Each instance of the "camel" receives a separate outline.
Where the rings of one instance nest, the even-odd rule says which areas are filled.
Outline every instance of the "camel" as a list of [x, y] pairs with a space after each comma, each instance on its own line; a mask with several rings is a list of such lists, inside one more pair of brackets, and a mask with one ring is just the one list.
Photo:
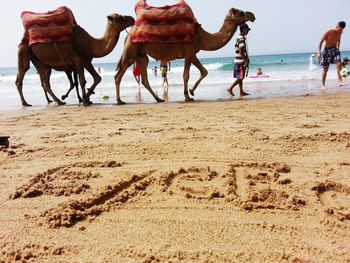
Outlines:
[[125, 104], [120, 97], [120, 84], [123, 76], [128, 68], [136, 61], [140, 67], [142, 83], [147, 90], [151, 93], [157, 102], [164, 102], [164, 100], [160, 99], [153, 91], [149, 84], [147, 75], [148, 55], [156, 60], [160, 60], [170, 61], [176, 59], [185, 59], [183, 73], [185, 102], [195, 100], [189, 96], [188, 87], [189, 74], [191, 63], [199, 69], [201, 75], [190, 91], [192, 97], [201, 80], [207, 76], [208, 72], [203, 66], [196, 55], [200, 50], [211, 51], [217, 50], [225, 46], [231, 39], [239, 26], [248, 21], [254, 22], [255, 18], [254, 14], [250, 12], [244, 12], [235, 8], [231, 8], [225, 18], [222, 26], [219, 32], [212, 34], [205, 31], [201, 25], [197, 24], [192, 39], [191, 43], [154, 43], [150, 42], [140, 43], [132, 43], [130, 32], [126, 38], [122, 55], [119, 61], [115, 78], [117, 104]]
[[[66, 104], [59, 99], [52, 92], [49, 79], [52, 69], [65, 72], [71, 83], [71, 88], [78, 83], [72, 81], [72, 73], [77, 74], [82, 91], [84, 105], [91, 105], [90, 97], [94, 92], [95, 87], [101, 82], [101, 78], [92, 65], [92, 59], [108, 55], [115, 47], [119, 39], [120, 32], [133, 25], [135, 21], [133, 17], [129, 16], [123, 16], [115, 13], [107, 16], [108, 23], [104, 34], [102, 38], [94, 38], [87, 33], [83, 28], [77, 25], [73, 27], [72, 39], [69, 41], [46, 43], [29, 45], [24, 37], [18, 48], [18, 71], [16, 80], [16, 84], [21, 100], [23, 106], [31, 106], [24, 98], [22, 89], [24, 76], [30, 65], [30, 60], [36, 68], [40, 76], [42, 87], [54, 100], [59, 105]], [[92, 76], [94, 81], [86, 94], [85, 88], [86, 82], [84, 74], [84, 67]]]

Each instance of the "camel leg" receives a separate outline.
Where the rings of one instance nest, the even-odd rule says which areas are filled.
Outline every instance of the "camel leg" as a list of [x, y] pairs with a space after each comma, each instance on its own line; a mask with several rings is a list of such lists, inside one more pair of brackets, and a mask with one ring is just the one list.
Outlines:
[[94, 90], [99, 83], [100, 83], [102, 79], [101, 77], [95, 69], [91, 63], [84, 65], [87, 71], [90, 73], [94, 80], [93, 85], [88, 89], [88, 93], [87, 94], [89, 100], [92, 94], [95, 94]]
[[128, 68], [129, 67], [134, 63], [134, 59], [130, 57], [127, 61], [125, 58], [125, 53], [124, 53], [121, 58], [119, 62], [116, 75], [114, 76], [116, 88], [116, 95], [117, 103], [118, 105], [122, 105], [127, 104], [121, 100], [120, 97], [120, 84], [123, 76]]
[[[44, 86], [44, 81], [41, 75], [40, 74], [40, 79], [42, 88], [43, 88], [46, 99], [48, 104], [52, 103], [53, 101], [49, 98], [48, 93], [45, 89]], [[51, 68], [49, 72], [48, 73], [50, 77], [51, 75]]]
[[[66, 72], [65, 70], [66, 75], [69, 80], [70, 84], [70, 88], [69, 89], [65, 95], [62, 95], [61, 99], [64, 100], [68, 97], [71, 91], [75, 88], [76, 88], [77, 96], [79, 103], [82, 103], [83, 101], [81, 97], [80, 98], [79, 90], [79, 86], [77, 74], [75, 71], [71, 71], [67, 70]], [[73, 81], [72, 75], [73, 74], [74, 79]]]
[[146, 55], [139, 55], [136, 60], [138, 65], [139, 65], [141, 73], [141, 81], [144, 87], [150, 92], [157, 102], [164, 102], [164, 100], [159, 98], [154, 92], [151, 87], [148, 80], [147, 72], [147, 68], [149, 61], [148, 56]]
[[24, 98], [23, 93], [23, 80], [26, 73], [29, 69], [30, 67], [30, 63], [28, 46], [22, 43], [18, 46], [18, 70], [16, 79], [15, 83], [20, 96], [21, 102], [23, 106], [33, 106], [29, 104], [28, 104]]
[[61, 99], [64, 100], [68, 97], [70, 92], [74, 89], [74, 85], [72, 75], [72, 71], [68, 70], [66, 70], [65, 73], [70, 83], [70, 87], [66, 94], [61, 96]]
[[77, 73], [79, 77], [79, 83], [81, 87], [82, 91], [82, 95], [83, 103], [84, 106], [88, 106], [91, 105], [91, 104], [87, 95], [85, 87], [87, 82], [85, 78], [84, 72], [84, 68], [80, 62], [77, 66]]
[[[48, 94], [44, 88], [44, 90], [45, 96], [48, 104], [52, 103], [53, 101], [49, 98]], [[42, 86], [43, 86], [43, 85], [42, 84]]]
[[58, 105], [64, 105], [65, 103], [58, 99], [52, 91], [51, 89], [50, 82], [51, 68], [47, 66], [43, 66], [43, 65], [41, 66], [36, 66], [40, 75], [41, 80], [44, 91], [46, 91], [54, 100]]
[[82, 104], [83, 100], [80, 95], [79, 92], [79, 86], [78, 79], [78, 75], [76, 71], [73, 71], [74, 81], [74, 85], [76, 89], [77, 95], [77, 97], [79, 101], [80, 104], [81, 102]]
[[184, 87], [184, 91], [185, 101], [194, 101], [194, 99], [192, 98], [190, 98], [188, 90], [188, 83], [190, 75], [190, 69], [192, 61], [191, 59], [185, 59], [184, 69], [183, 73]]
[[201, 63], [196, 56], [192, 58], [192, 62], [199, 70], [201, 74], [200, 78], [197, 81], [190, 91], [191, 95], [194, 96], [194, 92], [202, 80], [207, 76], [208, 72]]

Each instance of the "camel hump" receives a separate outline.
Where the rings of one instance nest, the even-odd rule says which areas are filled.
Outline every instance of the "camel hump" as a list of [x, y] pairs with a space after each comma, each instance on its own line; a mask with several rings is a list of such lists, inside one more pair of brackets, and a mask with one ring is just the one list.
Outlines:
[[160, 43], [188, 43], [192, 41], [192, 37], [194, 34], [197, 23], [191, 8], [184, 0], [180, 0], [176, 5], [168, 5], [160, 7], [149, 6], [145, 0], [141, 0], [135, 4], [135, 10], [137, 19], [130, 33], [131, 37], [131, 42], [136, 43], [143, 43], [147, 42]]
[[179, 0], [177, 4], [158, 7], [148, 5], [146, 0], [141, 0], [135, 4], [135, 12], [138, 20], [164, 21], [171, 21], [183, 19], [184, 20], [190, 20], [195, 21], [195, 18], [191, 8], [184, 0]]
[[61, 6], [54, 10], [43, 13], [38, 13], [27, 11], [22, 12], [21, 17], [23, 25], [25, 30], [25, 34], [28, 39], [29, 45], [40, 43], [45, 43], [67, 41], [71, 39], [72, 32], [72, 28], [77, 25], [75, 18], [72, 11], [66, 6]]

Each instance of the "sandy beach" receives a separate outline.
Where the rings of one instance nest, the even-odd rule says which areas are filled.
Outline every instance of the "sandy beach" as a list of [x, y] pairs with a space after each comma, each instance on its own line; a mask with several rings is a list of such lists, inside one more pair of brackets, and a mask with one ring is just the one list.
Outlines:
[[350, 93], [339, 91], [329, 94], [294, 97], [210, 102], [92, 106], [88, 107], [67, 106], [4, 111], [0, 113], [0, 135], [10, 135], [10, 148], [0, 148], [0, 262], [273, 262], [350, 262]]

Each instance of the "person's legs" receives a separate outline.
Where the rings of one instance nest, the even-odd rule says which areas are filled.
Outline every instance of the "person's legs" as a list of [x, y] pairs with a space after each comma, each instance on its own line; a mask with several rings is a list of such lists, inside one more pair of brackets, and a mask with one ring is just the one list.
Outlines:
[[243, 79], [239, 85], [240, 91], [240, 96], [245, 96], [250, 95], [250, 94], [244, 91], [243, 88]]
[[134, 76], [135, 79], [138, 84], [139, 86], [140, 84], [140, 77], [138, 76]]
[[242, 81], [243, 80], [237, 79], [236, 80], [232, 85], [231, 85], [229, 89], [227, 89], [227, 91], [231, 96], [235, 96], [234, 95], [232, 91], [235, 86], [239, 84], [241, 85]]
[[321, 89], [327, 89], [325, 82], [326, 82], [327, 74], [328, 70], [328, 66], [323, 68], [322, 79], [322, 85]]
[[244, 92], [243, 87], [243, 81], [245, 77], [245, 71], [246, 69], [244, 65], [240, 64], [235, 64], [234, 71], [234, 77], [237, 79], [231, 86], [227, 91], [232, 96], [234, 96], [233, 91], [232, 93], [233, 88], [237, 85], [239, 85], [240, 91], [240, 96], [245, 96], [249, 95], [248, 93]]
[[232, 93], [234, 87], [236, 86], [242, 82], [241, 73], [241, 64], [234, 64], [233, 75], [234, 79], [235, 77], [236, 79], [227, 91], [231, 96], [234, 96], [233, 91]]
[[137, 77], [137, 81], [139, 86], [141, 85], [141, 76], [139, 74]]

